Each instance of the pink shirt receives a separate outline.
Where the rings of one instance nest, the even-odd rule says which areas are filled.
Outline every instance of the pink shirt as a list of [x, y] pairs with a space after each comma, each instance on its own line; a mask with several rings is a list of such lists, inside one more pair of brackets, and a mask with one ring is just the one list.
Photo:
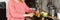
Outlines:
[[22, 2], [18, 3], [13, 0], [9, 0], [8, 5], [8, 18], [14, 17], [19, 18], [23, 18], [26, 11], [27, 12], [32, 13], [32, 10], [24, 3], [26, 2], [20, 3]]

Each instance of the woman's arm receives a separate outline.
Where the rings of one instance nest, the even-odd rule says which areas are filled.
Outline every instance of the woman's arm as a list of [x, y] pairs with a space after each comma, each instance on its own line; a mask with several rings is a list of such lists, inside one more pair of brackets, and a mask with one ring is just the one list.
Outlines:
[[35, 11], [32, 11], [24, 2], [25, 7], [24, 5], [25, 11], [26, 12], [30, 14], [26, 14], [32, 16], [33, 16], [34, 12]]

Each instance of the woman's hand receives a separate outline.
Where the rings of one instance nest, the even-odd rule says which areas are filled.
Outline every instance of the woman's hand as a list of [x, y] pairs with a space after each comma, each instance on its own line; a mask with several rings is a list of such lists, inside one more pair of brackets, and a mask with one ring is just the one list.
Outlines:
[[20, 3], [20, 2], [24, 2], [26, 0], [15, 0], [15, 2]]
[[29, 13], [28, 15], [31, 17], [33, 17], [34, 13]]
[[34, 14], [32, 13], [28, 14], [24, 14], [24, 17], [30, 16], [28, 17], [33, 17]]

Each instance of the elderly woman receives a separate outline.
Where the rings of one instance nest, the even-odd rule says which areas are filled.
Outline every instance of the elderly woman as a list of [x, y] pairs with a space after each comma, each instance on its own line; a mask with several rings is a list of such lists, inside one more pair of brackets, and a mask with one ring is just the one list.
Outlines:
[[8, 5], [8, 15], [7, 20], [24, 20], [24, 16], [25, 12], [31, 13], [27, 15], [33, 15], [33, 11], [25, 4], [25, 0], [9, 0]]

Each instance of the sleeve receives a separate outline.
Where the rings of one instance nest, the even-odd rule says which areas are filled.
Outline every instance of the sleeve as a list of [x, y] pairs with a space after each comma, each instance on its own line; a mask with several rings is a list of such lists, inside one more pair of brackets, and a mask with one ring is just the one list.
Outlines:
[[33, 13], [33, 11], [25, 4], [24, 3], [25, 7], [25, 11], [29, 13]]
[[10, 14], [10, 16], [15, 18], [16, 17], [22, 17], [19, 12], [18, 14], [14, 8], [15, 6], [13, 2], [12, 4], [11, 0], [8, 4], [8, 18]]

